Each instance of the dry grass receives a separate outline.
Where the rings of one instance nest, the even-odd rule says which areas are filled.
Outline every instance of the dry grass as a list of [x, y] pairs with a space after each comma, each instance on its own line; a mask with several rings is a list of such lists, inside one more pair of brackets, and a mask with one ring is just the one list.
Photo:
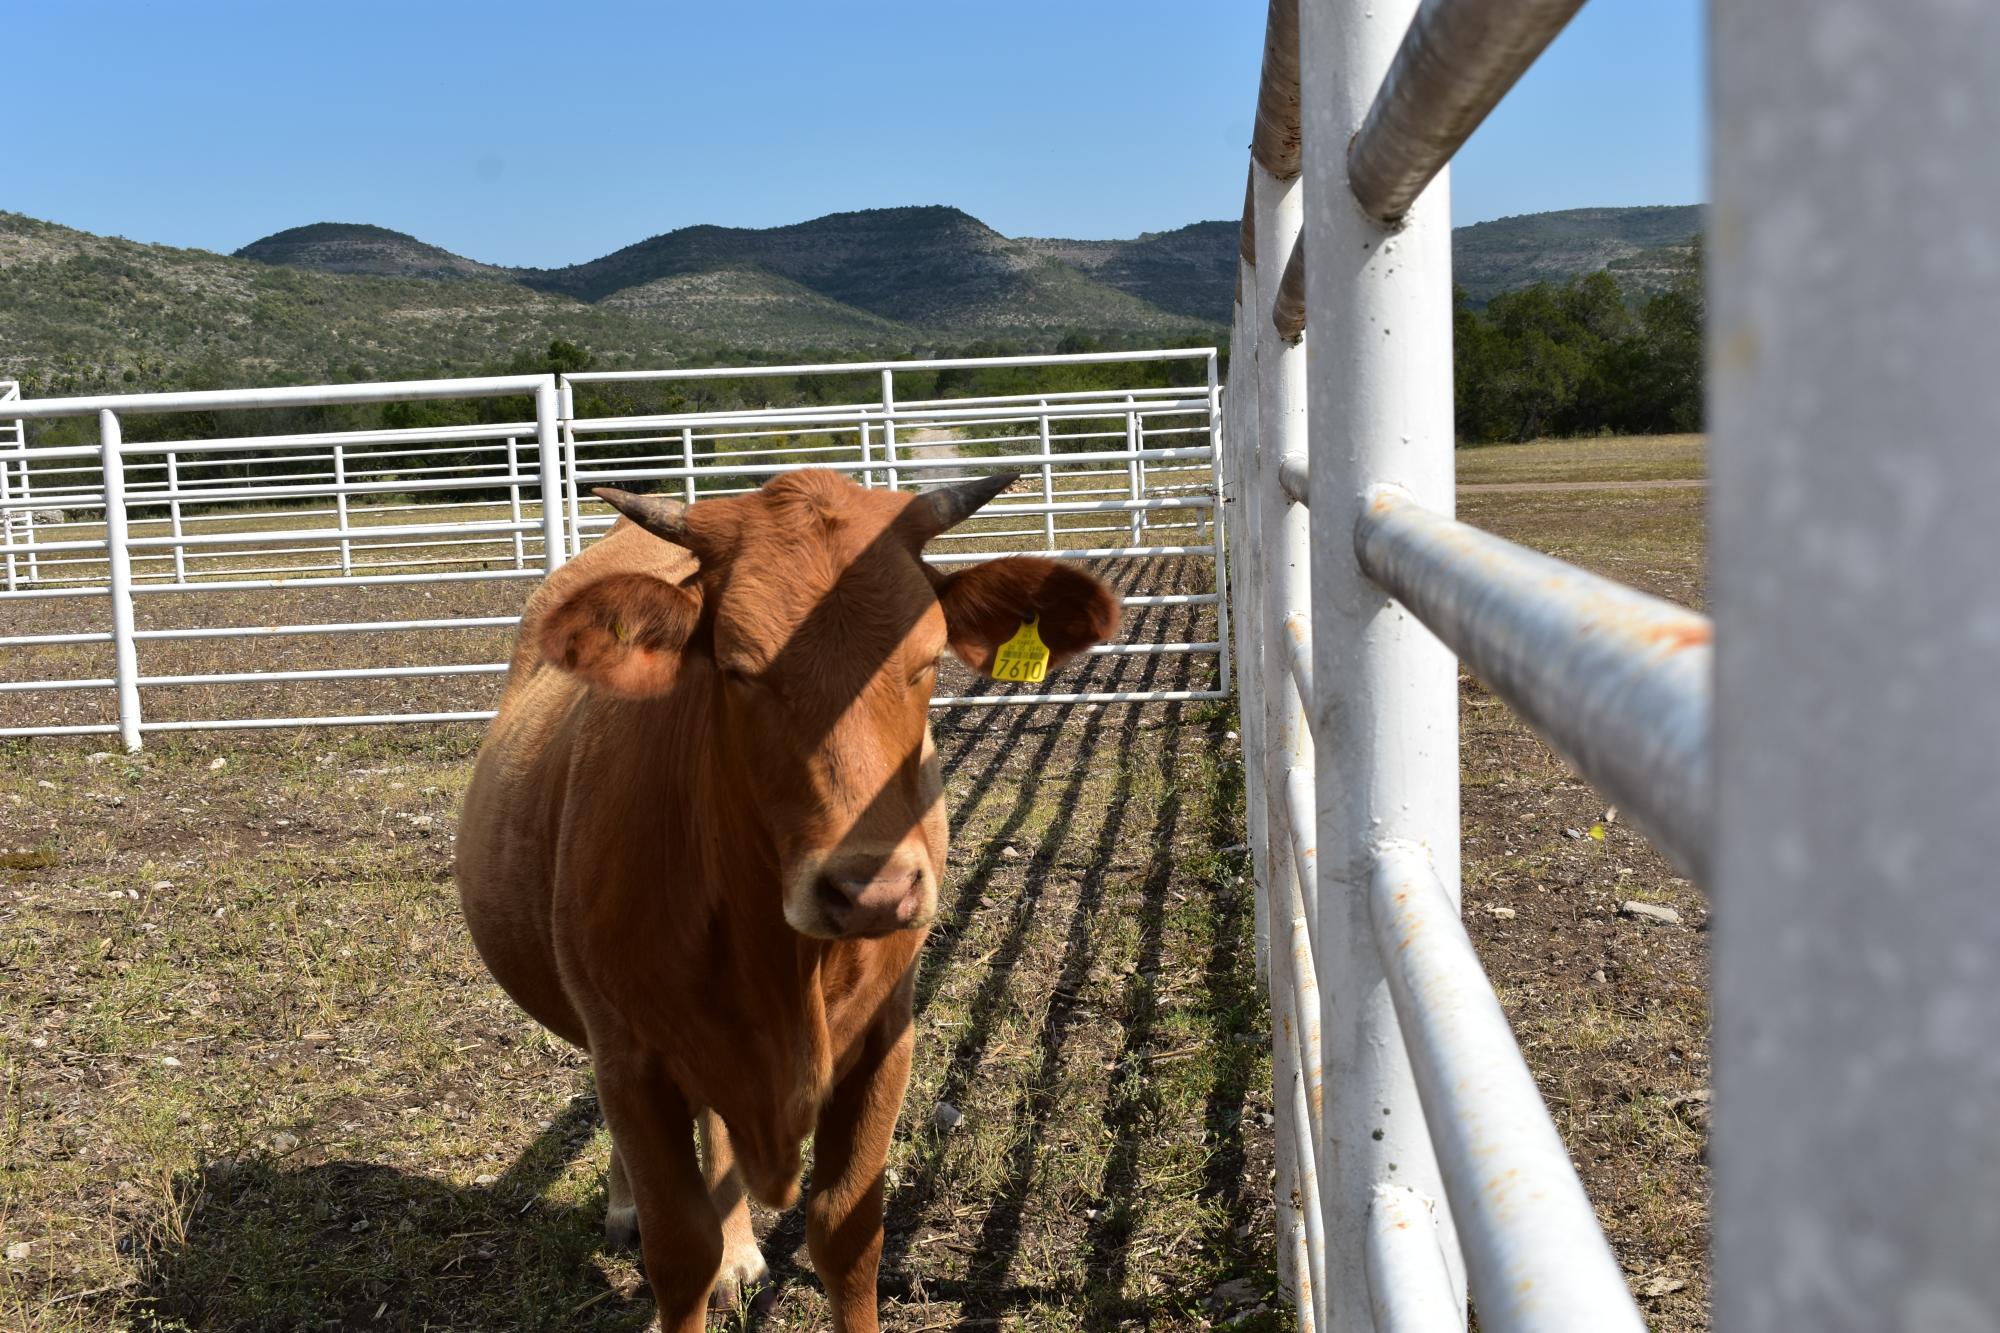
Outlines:
[[1494, 445], [1460, 450], [1458, 457], [1458, 479], [1461, 484], [1474, 485], [1532, 482], [1576, 482], [1697, 480], [1705, 476], [1705, 437], [1698, 435], [1670, 435], [1542, 440], [1520, 445]]
[[[0, 1269], [0, 1327], [32, 1329], [638, 1329], [651, 1315], [637, 1263], [599, 1242], [606, 1147], [584, 1062], [521, 1016], [487, 979], [464, 937], [449, 879], [451, 835], [477, 729], [461, 726], [150, 738], [143, 756], [90, 758], [103, 742], [7, 742], [0, 772], [0, 1240], [29, 1250]], [[1225, 709], [1159, 706], [955, 711], [937, 722], [955, 828], [952, 870], [921, 980], [917, 1068], [894, 1152], [883, 1314], [891, 1330], [1197, 1328], [1224, 1321], [1273, 1293], [1268, 1068], [1242, 885], [1240, 762]], [[1703, 902], [1492, 698], [1464, 683], [1466, 918], [1601, 1213], [1656, 1329], [1705, 1330], [1707, 1031]], [[1691, 491], [1467, 496], [1469, 519], [1685, 601], [1699, 601], [1699, 495]], [[175, 622], [506, 613], [525, 588], [349, 591], [220, 594]], [[765, 1220], [780, 1298], [752, 1327], [801, 1330], [824, 1322], [796, 1215]], [[231, 644], [181, 645], [170, 669], [377, 660], [407, 643], [278, 640], [279, 662]], [[315, 703], [477, 707], [491, 680], [316, 688]], [[1185, 683], [1197, 663], [1098, 659], [1091, 686]], [[1206, 637], [1214, 626], [1161, 608], [1134, 615], [1132, 638]], [[1131, 591], [1172, 591], [1199, 574], [1163, 560], [1125, 568]], [[1617, 916], [1616, 902], [1641, 896], [1678, 906], [1685, 924], [1658, 927]], [[492, 660], [503, 635], [438, 630], [461, 660]], [[186, 690], [188, 715], [242, 703]], [[956, 1132], [931, 1128], [940, 1100], [965, 1112]], [[258, 710], [297, 702], [274, 685]]]
[[[1709, 1083], [1707, 901], [1623, 821], [1610, 819], [1603, 801], [1473, 678], [1461, 679], [1465, 919], [1616, 1251], [1638, 1292], [1651, 1328], [1666, 1333], [1708, 1329], [1706, 1133]], [[1461, 495], [1460, 516], [1474, 524], [1689, 606], [1703, 604], [1702, 492], [1678, 489]], [[1577, 450], [1609, 449], [1614, 472], [1659, 473], [1700, 458], [1700, 440], [1668, 437], [1657, 440], [1535, 443], [1500, 461], [1508, 468], [1561, 470], [1560, 480], [1590, 480], [1568, 471]], [[1619, 914], [1626, 901], [1660, 902], [1681, 913], [1678, 926], [1641, 921]]]

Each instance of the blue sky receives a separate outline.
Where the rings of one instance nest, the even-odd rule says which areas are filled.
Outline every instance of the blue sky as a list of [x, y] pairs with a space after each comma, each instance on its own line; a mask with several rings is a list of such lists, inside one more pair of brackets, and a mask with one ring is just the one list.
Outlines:
[[[6, 19], [8, 132], [0, 149], [0, 207], [94, 231], [226, 251], [280, 228], [321, 220], [378, 222], [489, 263], [553, 265], [581, 261], [659, 232], [698, 222], [766, 227], [847, 209], [921, 203], [954, 203], [1007, 234], [1118, 238], [1239, 212], [1265, 5], [1257, 0], [945, 0], [735, 0], [731, 3], [299, 2], [17, 0]], [[1700, 0], [1594, 0], [1469, 145], [1454, 172], [1456, 222], [1574, 206], [1696, 202], [1703, 194]]]

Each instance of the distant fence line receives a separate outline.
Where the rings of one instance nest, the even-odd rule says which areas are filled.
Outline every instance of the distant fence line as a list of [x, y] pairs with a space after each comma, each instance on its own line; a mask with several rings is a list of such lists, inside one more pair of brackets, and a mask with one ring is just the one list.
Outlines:
[[[997, 468], [1022, 470], [1025, 479], [972, 523], [937, 540], [925, 558], [945, 567], [1023, 550], [1101, 562], [1184, 556], [1212, 563], [1213, 591], [1126, 595], [1126, 606], [1211, 606], [1220, 631], [1214, 640], [1106, 643], [1097, 655], [1212, 658], [1211, 683], [1202, 688], [1125, 691], [1002, 690], [935, 700], [944, 704], [1155, 702], [1226, 698], [1231, 682], [1214, 434], [1220, 399], [1213, 348], [1058, 356], [489, 377], [451, 380], [3, 401], [20, 420], [96, 417], [98, 444], [29, 447], [17, 423], [0, 442], [0, 557], [6, 579], [0, 607], [70, 601], [78, 607], [62, 630], [0, 635], [0, 648], [110, 644], [109, 676], [0, 681], [0, 694], [98, 690], [116, 700], [116, 721], [0, 726], [0, 735], [115, 734], [133, 750], [150, 731], [479, 720], [483, 711], [148, 719], [141, 691], [171, 687], [496, 674], [505, 663], [410, 662], [378, 667], [146, 674], [139, 661], [142, 644], [179, 639], [329, 635], [509, 625], [513, 616], [139, 629], [134, 598], [541, 579], [616, 521], [589, 492], [594, 485], [662, 484], [691, 500], [745, 492], [797, 465], [840, 469], [870, 488], [913, 489]], [[511, 422], [135, 443], [123, 440], [122, 421], [138, 414], [522, 396], [534, 401], [534, 418]], [[881, 397], [869, 402], [577, 418], [576, 384], [857, 374], [876, 376]], [[1186, 366], [1179, 386], [898, 400], [896, 374], [913, 370], [1143, 363]]]

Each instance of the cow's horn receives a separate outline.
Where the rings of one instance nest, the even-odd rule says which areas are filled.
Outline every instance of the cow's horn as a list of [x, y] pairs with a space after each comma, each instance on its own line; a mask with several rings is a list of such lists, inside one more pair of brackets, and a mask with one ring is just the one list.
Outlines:
[[1020, 472], [1005, 472], [936, 488], [921, 494], [911, 507], [926, 538], [936, 535], [961, 523], [1019, 479]]
[[670, 542], [681, 542], [685, 532], [684, 523], [687, 506], [684, 502], [661, 495], [640, 495], [609, 487], [594, 487], [592, 493], [648, 532]]

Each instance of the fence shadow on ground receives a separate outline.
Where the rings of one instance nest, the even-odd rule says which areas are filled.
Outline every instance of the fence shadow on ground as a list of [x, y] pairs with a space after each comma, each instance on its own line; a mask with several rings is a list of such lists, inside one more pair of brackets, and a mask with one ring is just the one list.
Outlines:
[[548, 1201], [545, 1193], [590, 1145], [601, 1122], [594, 1098], [580, 1096], [538, 1135], [512, 1166], [487, 1185], [460, 1186], [401, 1168], [341, 1159], [292, 1169], [270, 1158], [213, 1162], [176, 1182], [187, 1208], [182, 1235], [166, 1239], [154, 1228], [128, 1231], [120, 1245], [136, 1252], [142, 1279], [123, 1315], [139, 1330], [279, 1330], [416, 1329], [439, 1326], [637, 1329], [652, 1319], [652, 1301], [643, 1288], [620, 1292], [590, 1258], [602, 1249], [603, 1196], [574, 1205]]
[[[1248, 900], [1202, 847], [1236, 816], [1219, 708], [1170, 704], [1143, 708], [960, 709], [938, 716], [937, 729], [955, 831], [950, 892], [926, 949], [915, 998], [922, 1096], [907, 1107], [889, 1195], [881, 1288], [886, 1327], [982, 1329], [1060, 1314], [1064, 1327], [1197, 1327], [1211, 1311], [1201, 1304], [1217, 1274], [1243, 1274], [1271, 1286], [1267, 1209], [1244, 1114], [1262, 1074], [1258, 998], [1248, 964]], [[513, 1328], [638, 1329], [650, 1322], [653, 1305], [631, 1256], [604, 1249], [601, 1121], [587, 1092], [537, 1132], [512, 1166], [480, 1186], [368, 1161], [216, 1160], [176, 1182], [183, 1221], [175, 1232], [134, 1221], [121, 1242], [141, 1276], [115, 1313], [142, 1330]], [[732, 1326], [772, 1331], [820, 1325], [825, 1311], [805, 1248], [802, 1208], [772, 1219], [763, 1242], [774, 1280], [769, 1299]], [[994, 1162], [976, 1181], [967, 1175], [960, 1140], [932, 1128], [937, 1102], [974, 1106], [983, 1097]], [[1086, 665], [1092, 689], [1186, 688], [1184, 661], [1100, 658]], [[1202, 1286], [1170, 1291], [1134, 1268], [1141, 1237], [1157, 1257], [1159, 1205], [1182, 1208], [1169, 1252]], [[1179, 561], [1121, 569], [1123, 594], [1184, 592]], [[1179, 1167], [1170, 1202], [1154, 1177], [1165, 1121], [1200, 1150]], [[1136, 635], [1187, 639], [1185, 607], [1135, 607]], [[1086, 1172], [1051, 1181], [1078, 1128], [1102, 1141]], [[1201, 1065], [1178, 1109], [1162, 1105], [1160, 1070], [1187, 1071]], [[1070, 1222], [1059, 1262], [1041, 1255], [1052, 1210]], [[1195, 1051], [1175, 1027], [1192, 1017], [1221, 1038]], [[1204, 786], [1181, 781], [1195, 761], [1223, 776]], [[896, 1304], [927, 1310], [918, 1325], [897, 1321]]]

